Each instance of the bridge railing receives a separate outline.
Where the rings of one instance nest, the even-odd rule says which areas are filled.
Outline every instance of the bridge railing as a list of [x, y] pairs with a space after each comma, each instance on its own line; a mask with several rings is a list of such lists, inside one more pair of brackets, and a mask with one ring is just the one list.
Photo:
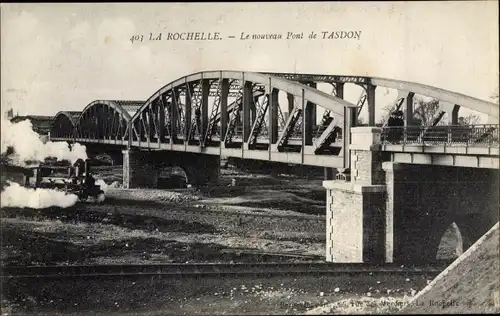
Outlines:
[[486, 124], [484, 125], [458, 125], [436, 126], [416, 126], [394, 127], [386, 127], [382, 128], [381, 141], [384, 144], [392, 144], [447, 145], [467, 145], [492, 146], [499, 147], [499, 125], [495, 124]]

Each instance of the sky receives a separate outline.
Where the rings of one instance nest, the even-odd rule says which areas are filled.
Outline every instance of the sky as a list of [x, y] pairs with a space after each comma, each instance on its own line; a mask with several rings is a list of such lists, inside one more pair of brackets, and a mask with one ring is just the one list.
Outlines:
[[[180, 77], [203, 70], [226, 70], [311, 73], [384, 77], [416, 82], [454, 91], [489, 101], [492, 94], [498, 91], [499, 61], [498, 1], [445, 2], [368, 2], [264, 3], [174, 3], [142, 4], [134, 3], [39, 4], [1, 3], [1, 100], [2, 112], [11, 107], [20, 114], [52, 115], [62, 110], [78, 111], [94, 100], [104, 99], [145, 100], [164, 85]], [[249, 34], [303, 32], [305, 37], [311, 32], [338, 31], [361, 31], [360, 40], [240, 40], [241, 33]], [[219, 32], [223, 41], [147, 41], [131, 43], [130, 38], [136, 34], [148, 38], [150, 34], [174, 32]], [[377, 104], [388, 103], [395, 94], [383, 91], [377, 95]], [[346, 99], [355, 103], [360, 91], [353, 88], [346, 92]]]

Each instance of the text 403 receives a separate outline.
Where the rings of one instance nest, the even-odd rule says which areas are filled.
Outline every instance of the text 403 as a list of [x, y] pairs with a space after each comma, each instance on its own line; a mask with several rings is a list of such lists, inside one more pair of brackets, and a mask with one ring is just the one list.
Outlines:
[[130, 39], [131, 42], [133, 43], [137, 41], [140, 42], [142, 42], [144, 37], [143, 35], [133, 35]]

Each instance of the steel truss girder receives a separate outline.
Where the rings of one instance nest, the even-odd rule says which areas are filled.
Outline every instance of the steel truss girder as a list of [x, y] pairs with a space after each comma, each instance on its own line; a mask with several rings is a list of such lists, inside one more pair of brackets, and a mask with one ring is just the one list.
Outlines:
[[[316, 132], [316, 137], [323, 138], [322, 144], [323, 147], [327, 145], [323, 143], [323, 142], [327, 142], [329, 138], [329, 137], [324, 135], [324, 134], [326, 130], [329, 126], [325, 127], [325, 126], [330, 119], [331, 117], [331, 111], [327, 109], [325, 109], [320, 123]], [[343, 100], [344, 83], [334, 82], [329, 82], [332, 86], [332, 88], [331, 95], [337, 97]], [[361, 85], [364, 89], [365, 91], [365, 86]], [[331, 121], [330, 123], [328, 125], [331, 125]], [[358, 105], [359, 107], [359, 103], [358, 101]]]
[[358, 97], [357, 106], [359, 107], [357, 113], [358, 117], [359, 116], [367, 99], [367, 94], [366, 89], [363, 89], [359, 98]]
[[243, 102], [243, 84], [240, 85], [240, 90], [238, 94], [237, 98], [234, 103], [233, 109], [231, 113], [226, 131], [226, 135], [224, 135], [224, 143], [227, 145], [232, 142], [236, 126], [236, 125], [240, 119]]
[[[227, 145], [233, 141], [233, 137], [238, 123], [242, 120], [243, 127], [245, 127], [245, 113], [242, 113], [244, 109], [244, 101], [243, 84], [241, 84], [241, 90], [237, 98], [228, 108], [228, 113], [230, 108], [232, 109], [231, 114], [224, 137], [224, 143]], [[252, 83], [249, 89], [250, 92], [248, 96], [249, 105], [248, 115], [253, 112], [257, 113], [258, 98], [262, 96], [265, 92], [265, 87], [260, 84]], [[248, 117], [248, 121], [249, 127], [253, 127], [253, 123], [254, 123], [257, 116], [250, 118], [250, 116]], [[248, 140], [251, 134], [251, 129], [248, 129]], [[245, 131], [242, 132], [245, 134]]]
[[[205, 122], [203, 128], [199, 128], [199, 122], [194, 119], [190, 120], [179, 120], [190, 126], [189, 127], [189, 136], [184, 138], [187, 139], [199, 138], [200, 142], [201, 147], [204, 142], [209, 140], [211, 136], [215, 135], [219, 129], [223, 131], [223, 126], [216, 130], [217, 122], [220, 121], [220, 110], [217, 110], [217, 106], [220, 101], [216, 100], [216, 103], [208, 120], [201, 120]], [[203, 73], [199, 76], [190, 76], [186, 77], [185, 83], [195, 83], [190, 92], [188, 89], [181, 90], [180, 95], [185, 94], [192, 100], [192, 106], [195, 111], [199, 109], [200, 97], [204, 96], [203, 92], [200, 91], [198, 83], [198, 89], [196, 86], [196, 82], [201, 82], [204, 80], [212, 80], [216, 78], [210, 72], [206, 77]], [[255, 110], [251, 109], [251, 114], [246, 116], [243, 127], [249, 130], [244, 130], [244, 141], [248, 141], [251, 132], [254, 139], [254, 133], [258, 130], [253, 126], [257, 127], [259, 125], [255, 125], [255, 121], [261, 120], [252, 112]], [[238, 113], [232, 113], [230, 105], [229, 107], [228, 105], [229, 111], [225, 112], [231, 112], [231, 119], [228, 120], [227, 129], [225, 129], [226, 135], [235, 132], [234, 128], [235, 124], [234, 118], [238, 116]], [[147, 138], [151, 139], [153, 138], [157, 138], [158, 134], [158, 124], [155, 125], [151, 122], [149, 123], [154, 125], [150, 127], [149, 133]], [[281, 108], [277, 109], [278, 122], [278, 126], [285, 124]], [[216, 99], [220, 98], [218, 90], [219, 88], [214, 89], [212, 84], [208, 90], [210, 95], [215, 95]], [[135, 129], [147, 130], [144, 126], [147, 121], [143, 116], [142, 120], [143, 122], [139, 125], [134, 124]], [[230, 84], [228, 96], [229, 98], [230, 94], [235, 92], [231, 89], [242, 86], [239, 84], [234, 84], [234, 81]], [[312, 100], [311, 104], [317, 104], [322, 107], [324, 101], [320, 101], [316, 96]], [[179, 86], [182, 80], [177, 80], [170, 87], [171, 90], [174, 86]], [[235, 80], [242, 80], [242, 84], [247, 81], [252, 81], [252, 79], [243, 79], [244, 75], [242, 77]], [[239, 106], [235, 107], [241, 111], [241, 104], [238, 99], [234, 103]], [[284, 89], [285, 92], [290, 88], [279, 88], [283, 84], [278, 84], [278, 90]], [[226, 142], [231, 141], [231, 136], [223, 139]], [[223, 72], [221, 72], [217, 79], [224, 78]], [[142, 115], [135, 115], [135, 116], [139, 122]], [[259, 135], [263, 135], [264, 130], [260, 129], [259, 131]], [[334, 113], [342, 113], [337, 109]], [[150, 108], [149, 111], [155, 111], [154, 108]], [[143, 140], [145, 135], [140, 135]], [[149, 114], [149, 117], [153, 118], [153, 115]], [[262, 121], [263, 124], [265, 122], [265, 118]], [[258, 82], [263, 79], [257, 79]], [[299, 116], [299, 122], [302, 117]], [[264, 84], [262, 81], [260, 84]], [[306, 92], [307, 94], [312, 92]], [[215, 116], [215, 120], [212, 118]], [[314, 122], [310, 123], [314, 125]], [[254, 131], [252, 133], [252, 127]]]
[[[242, 97], [242, 92], [240, 91], [232, 95], [237, 99], [229, 105], [228, 105], [227, 109], [228, 113], [232, 113], [239, 101], [237, 100]], [[265, 89], [261, 86], [258, 86], [258, 87], [254, 89], [253, 98], [259, 97], [263, 95], [265, 93]], [[215, 117], [215, 123], [219, 122], [220, 118], [220, 114]]]
[[[228, 94], [228, 97], [236, 97], [238, 96], [238, 92], [233, 90], [230, 90]], [[218, 90], [211, 90], [208, 95], [210, 97], [216, 97], [218, 94]], [[183, 92], [179, 94], [181, 97], [185, 97], [187, 93], [185, 92]], [[195, 95], [198, 95], [198, 93], [195, 93]]]
[[77, 130], [75, 124], [71, 118], [63, 112], [59, 112], [55, 117], [51, 126], [50, 133], [51, 137], [66, 138], [74, 139], [77, 135]]
[[337, 122], [333, 120], [332, 120], [327, 127], [316, 141], [314, 144], [314, 149], [315, 153], [320, 150], [324, 149], [330, 146], [330, 145], [338, 136], [338, 134], [341, 129], [341, 128], [337, 126]]
[[212, 111], [209, 118], [208, 127], [205, 136], [204, 143], [207, 144], [211, 142], [212, 138], [217, 131], [217, 125], [215, 121], [216, 116], [220, 113], [220, 107], [221, 101], [223, 97], [227, 99], [227, 95], [222, 96], [222, 89], [223, 79], [214, 80], [211, 86], [213, 85], [217, 85], [216, 93], [215, 94], [215, 98], [212, 107]]
[[188, 90], [189, 94], [188, 95], [191, 101], [191, 111], [194, 107], [195, 116], [187, 126], [189, 126], [188, 138], [187, 139], [188, 142], [196, 138], [198, 138], [201, 142], [202, 138], [201, 121], [202, 112], [201, 114], [202, 100], [202, 89], [203, 81], [202, 79], [190, 86]]
[[95, 104], [81, 115], [78, 124], [75, 128], [75, 136], [82, 138], [89, 138], [94, 137], [111, 140], [124, 140], [125, 134], [124, 126], [126, 125], [126, 121], [120, 113], [106, 104]]
[[[176, 86], [180, 86], [184, 85], [186, 88], [188, 83], [195, 83], [191, 86], [196, 87], [190, 90], [186, 89], [181, 89], [179, 94], [181, 95], [185, 94], [192, 99], [192, 106], [195, 111], [199, 108], [199, 103], [200, 97], [206, 96], [206, 91], [203, 93], [199, 88], [200, 84], [196, 85], [197, 82], [202, 82], [207, 80], [211, 80], [225, 78], [230, 78], [234, 75], [232, 79], [225, 79], [228, 80], [235, 80], [230, 83], [228, 97], [235, 91], [233, 89], [239, 88], [242, 84], [234, 84], [238, 79], [243, 83], [249, 81], [254, 81], [252, 76], [256, 76], [256, 82], [262, 84], [267, 84], [258, 74], [246, 76], [245, 73], [240, 73], [235, 75], [231, 72], [204, 72], [197, 75], [191, 75], [175, 81], [168, 87], [171, 89]], [[194, 138], [195, 134], [199, 135], [196, 138], [200, 139], [200, 145], [218, 132], [215, 130], [217, 121], [220, 121], [220, 110], [218, 115], [215, 105], [211, 114], [207, 120], [201, 120], [205, 123], [201, 131], [198, 123], [195, 119], [189, 120], [180, 120], [189, 124], [189, 137], [184, 137], [190, 139]], [[252, 128], [255, 122], [255, 115], [251, 115], [246, 117], [244, 126], [249, 130], [244, 131], [245, 136], [245, 140], [248, 140]], [[328, 105], [325, 107], [329, 108], [332, 101], [324, 99], [324, 96], [314, 96], [311, 100], [311, 104], [318, 104], [319, 106]], [[283, 85], [285, 83], [279, 83], [281, 79], [274, 79], [277, 84], [278, 90], [286, 91], [290, 93], [289, 91], [296, 91], [295, 87]], [[208, 93], [217, 97], [219, 88], [212, 85], [208, 88]], [[278, 109], [278, 122], [283, 125], [284, 121], [281, 109]], [[151, 135], [157, 135], [158, 123], [155, 130], [151, 125]], [[231, 128], [226, 129], [226, 132], [234, 132], [230, 126], [235, 124], [229, 120], [230, 122], [227, 126]], [[314, 95], [315, 92], [307, 90], [306, 95]], [[141, 115], [137, 114], [133, 118], [134, 121], [136, 117], [139, 122]], [[145, 130], [144, 126], [136, 126], [136, 123], [133, 127]], [[335, 113], [343, 113], [339, 109], [335, 109]], [[169, 89], [160, 89], [159, 94], [163, 91], [169, 90]], [[215, 121], [212, 119], [215, 113], [216, 117]], [[151, 101], [147, 101], [146, 106]], [[250, 123], [246, 121], [250, 118]], [[229, 106], [229, 112], [232, 112]], [[238, 115], [232, 115], [233, 118]], [[215, 73], [220, 75], [214, 76]], [[291, 92], [295, 94], [297, 92]], [[239, 102], [233, 102], [237, 104]], [[218, 128], [222, 130], [224, 128]], [[272, 78], [268, 80], [273, 80]]]
[[175, 141], [178, 137], [179, 134], [184, 135], [184, 129], [182, 121], [183, 121], [183, 116], [181, 96], [180, 91], [185, 87], [174, 87], [171, 91], [171, 96], [168, 110], [169, 116], [168, 115], [169, 121], [168, 120], [169, 134], [172, 142], [175, 143]]
[[[249, 147], [253, 147], [256, 144], [258, 136], [260, 135], [263, 125], [265, 126], [265, 119], [269, 104], [269, 93], [266, 93], [266, 94], [262, 103], [263, 104], [258, 107], [256, 117], [253, 123], [252, 128], [250, 132], [249, 139], [248, 141]], [[254, 103], [258, 104], [258, 101]]]
[[[85, 114], [87, 126], [86, 133], [94, 135], [90, 138], [118, 139], [121, 135], [130, 142], [135, 140], [144, 143], [164, 143], [168, 137], [172, 144], [176, 138], [182, 138], [186, 144], [190, 139], [196, 138], [201, 146], [211, 143], [212, 138], [219, 133], [223, 142], [231, 142], [231, 137], [221, 137], [236, 132], [235, 128], [238, 124], [236, 118], [241, 115], [243, 104], [245, 109], [244, 132], [243, 142], [247, 143], [252, 146], [273, 127], [283, 125], [284, 131], [276, 130], [270, 137], [276, 137], [274, 143], [283, 147], [283, 143], [287, 143], [293, 131], [302, 130], [303, 143], [307, 137], [303, 127], [309, 124], [315, 125], [316, 120], [312, 121], [307, 114], [308, 103], [331, 110], [336, 116], [343, 112], [337, 107], [343, 103], [311, 89], [294, 83], [289, 83], [282, 80], [270, 78], [265, 81], [257, 74], [248, 76], [244, 73], [239, 77], [231, 72], [224, 75], [222, 71], [220, 77], [215, 80], [212, 74], [198, 76], [194, 75], [186, 77], [183, 85], [180, 79], [170, 85], [169, 89], [162, 89], [149, 100], [137, 111], [132, 120], [125, 120], [121, 114], [115, 113], [112, 108], [103, 107], [97, 111], [93, 110]], [[289, 118], [285, 122], [280, 106], [273, 110], [273, 123], [265, 116], [271, 105], [277, 104], [277, 101], [270, 102], [268, 90], [264, 91], [263, 87], [273, 87], [276, 83], [276, 90], [290, 94], [301, 100], [300, 109], [294, 108]], [[211, 113], [206, 109], [201, 121], [196, 120], [196, 115], [188, 115], [188, 112], [196, 112], [200, 107], [210, 105], [204, 101], [207, 96], [214, 97]], [[236, 98], [232, 106], [226, 104], [226, 111], [222, 114], [222, 98]], [[233, 91], [248, 83], [253, 83], [252, 89], [247, 86], [245, 99], [242, 98], [242, 91]], [[227, 93], [222, 94], [220, 85], [222, 80], [228, 80], [232, 83], [228, 85]], [[222, 127], [223, 117], [227, 117], [226, 123]], [[235, 85], [233, 80], [238, 80], [239, 84]], [[170, 96], [170, 104], [165, 100]], [[204, 87], [210, 82], [208, 89]], [[98, 117], [93, 121], [94, 114]], [[308, 143], [304, 145], [313, 145]]]
[[283, 132], [281, 134], [278, 139], [277, 146], [279, 151], [283, 151], [282, 150], [287, 144], [289, 139], [292, 135], [295, 128], [295, 126], [298, 120], [302, 115], [302, 101], [301, 99], [301, 104], [295, 105], [292, 111], [289, 116], [284, 128]]

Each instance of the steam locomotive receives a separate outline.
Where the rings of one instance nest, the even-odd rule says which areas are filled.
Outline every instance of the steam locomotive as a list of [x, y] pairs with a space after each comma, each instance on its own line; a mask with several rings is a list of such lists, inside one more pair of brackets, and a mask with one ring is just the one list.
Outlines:
[[34, 188], [41, 188], [54, 189], [77, 195], [80, 201], [87, 201], [91, 198], [96, 201], [101, 202], [105, 199], [105, 195], [100, 185], [95, 185], [95, 180], [91, 174], [90, 165], [89, 160], [78, 159], [72, 166], [62, 162], [47, 161], [39, 166], [31, 168], [33, 172], [33, 179], [26, 178], [26, 186]]

